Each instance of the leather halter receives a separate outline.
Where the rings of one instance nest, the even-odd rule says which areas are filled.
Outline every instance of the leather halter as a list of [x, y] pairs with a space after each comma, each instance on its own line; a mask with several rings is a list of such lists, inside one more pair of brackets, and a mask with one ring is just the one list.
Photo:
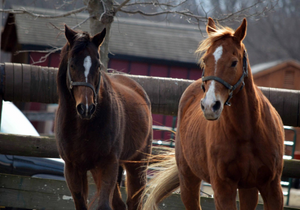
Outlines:
[[242, 75], [235, 85], [231, 85], [219, 77], [215, 76], [208, 76], [204, 77], [204, 74], [205, 70], [203, 67], [202, 78], [202, 88], [205, 93], [204, 83], [205, 81], [214, 80], [222, 84], [228, 89], [229, 93], [229, 95], [225, 103], [225, 105], [231, 106], [230, 102], [229, 101], [233, 96], [233, 92], [242, 82], [242, 85], [239, 90], [239, 91], [243, 88], [245, 84], [244, 81], [244, 77], [247, 77], [248, 75], [247, 55], [247, 54], [246, 50], [244, 50], [243, 63], [243, 73]]
[[85, 86], [91, 88], [94, 94], [94, 99], [95, 103], [93, 104], [97, 105], [97, 93], [99, 92], [101, 80], [101, 72], [99, 69], [99, 77], [98, 81], [99, 80], [95, 90], [94, 86], [87, 82], [76, 82], [72, 81], [71, 75], [70, 72], [70, 61], [68, 61], [67, 72], [67, 77], [70, 85], [69, 86], [69, 90], [73, 98], [74, 98], [73, 91], [72, 93], [72, 88], [75, 86]]

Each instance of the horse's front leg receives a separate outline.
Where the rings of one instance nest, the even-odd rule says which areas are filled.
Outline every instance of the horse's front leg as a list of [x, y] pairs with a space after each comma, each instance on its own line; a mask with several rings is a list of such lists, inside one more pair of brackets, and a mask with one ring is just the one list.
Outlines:
[[218, 178], [213, 179], [211, 176], [211, 183], [214, 193], [214, 195], [216, 210], [236, 210], [237, 208], [236, 200], [237, 188], [237, 184], [229, 180], [222, 180]]
[[282, 189], [280, 184], [281, 178], [280, 180], [281, 176], [279, 174], [274, 180], [258, 187], [264, 202], [264, 209], [267, 210], [282, 210], [284, 205], [284, 202]]
[[116, 187], [118, 174], [119, 164], [116, 155], [112, 155], [102, 160], [104, 161], [102, 161], [97, 167], [92, 170], [91, 171], [97, 185], [98, 191], [99, 189], [98, 205], [97, 209], [100, 210], [112, 210], [112, 205], [114, 192]]
[[76, 210], [86, 210], [87, 208], [88, 185], [87, 178], [87, 171], [83, 171], [73, 166], [71, 163], [65, 162], [65, 176], [69, 190], [70, 190], [74, 201]]

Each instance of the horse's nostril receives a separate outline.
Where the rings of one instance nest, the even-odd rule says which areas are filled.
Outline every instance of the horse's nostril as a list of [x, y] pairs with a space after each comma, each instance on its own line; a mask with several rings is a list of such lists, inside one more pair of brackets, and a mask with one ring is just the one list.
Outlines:
[[221, 105], [221, 102], [220, 101], [216, 101], [212, 108], [213, 108], [214, 113], [215, 112], [220, 109]]
[[89, 105], [88, 109], [90, 110], [88, 110], [90, 114], [93, 114], [94, 113], [96, 108], [95, 104], [90, 104], [92, 105]]
[[84, 114], [86, 109], [84, 105], [82, 103], [77, 106], [77, 110], [80, 115], [83, 115]]

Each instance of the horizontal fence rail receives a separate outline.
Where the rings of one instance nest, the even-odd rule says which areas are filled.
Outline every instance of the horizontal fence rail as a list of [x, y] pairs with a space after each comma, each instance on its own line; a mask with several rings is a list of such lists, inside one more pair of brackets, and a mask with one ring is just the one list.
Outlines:
[[[57, 68], [36, 66], [32, 65], [11, 63], [2, 63], [0, 66], [0, 95], [4, 100], [11, 101], [33, 102], [50, 103], [58, 103], [58, 97], [56, 87], [56, 80]], [[139, 83], [146, 91], [150, 98], [152, 105], [152, 112], [156, 114], [177, 115], [178, 103], [183, 92], [193, 81], [189, 80], [166, 78], [139, 76], [125, 74]], [[272, 88], [259, 87], [279, 113], [285, 125], [294, 126], [300, 126], [300, 91]]]
[[[0, 154], [10, 155], [31, 156], [39, 157], [58, 158], [59, 156], [57, 149], [56, 142], [54, 138], [48, 137], [24, 136], [20, 135], [6, 134], [0, 134]], [[287, 177], [296, 178], [300, 178], [300, 160], [284, 160], [284, 167], [282, 176]], [[153, 147], [152, 154], [156, 154], [160, 152], [156, 151], [160, 148]]]

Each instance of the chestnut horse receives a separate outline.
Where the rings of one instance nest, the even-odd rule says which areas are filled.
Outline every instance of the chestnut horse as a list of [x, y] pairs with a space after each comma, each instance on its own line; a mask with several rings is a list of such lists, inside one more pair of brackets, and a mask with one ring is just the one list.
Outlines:
[[148, 96], [139, 84], [124, 75], [108, 75], [102, 71], [98, 49], [105, 37], [106, 29], [92, 37], [86, 32], [77, 32], [65, 26], [65, 34], [67, 41], [61, 52], [61, 58], [57, 78], [57, 86], [59, 98], [59, 106], [57, 111], [55, 131], [59, 153], [65, 163], [65, 177], [77, 210], [87, 209], [88, 188], [87, 171], [91, 171], [94, 180], [98, 191], [97, 195], [98, 209], [105, 210], [126, 210], [126, 205], [121, 198], [117, 181], [119, 166], [123, 166], [127, 173], [127, 191], [128, 195], [127, 206], [129, 210], [138, 210], [139, 199], [146, 182], [146, 169], [148, 156], [151, 152], [152, 138], [152, 122], [150, 102]]
[[264, 210], [276, 210], [283, 209], [283, 195], [280, 182], [283, 165], [283, 152], [284, 132], [281, 118], [267, 99], [254, 83], [245, 47], [242, 42], [246, 35], [247, 22], [245, 18], [236, 31], [226, 27], [217, 27], [214, 21], [210, 17], [206, 28], [208, 36], [200, 45], [197, 51], [201, 56], [200, 61], [203, 66], [203, 76], [188, 87], [183, 94], [179, 103], [178, 120], [175, 149], [175, 156], [169, 162], [168, 170], [158, 174], [157, 178], [150, 185], [150, 189], [144, 194], [151, 192], [144, 206], [145, 210], [157, 209], [157, 204], [177, 188], [180, 187], [182, 201], [187, 210], [200, 210], [200, 185], [202, 180], [210, 183], [214, 192], [215, 205], [217, 210], [232, 210], [237, 209], [236, 202], [237, 188], [238, 190], [241, 210], [254, 210], [257, 204], [259, 191], [264, 201]]

